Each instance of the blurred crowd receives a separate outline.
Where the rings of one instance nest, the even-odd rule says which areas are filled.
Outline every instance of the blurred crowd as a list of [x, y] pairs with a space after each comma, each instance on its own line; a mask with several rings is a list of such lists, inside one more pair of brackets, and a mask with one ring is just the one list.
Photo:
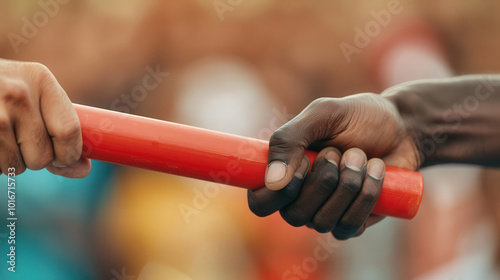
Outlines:
[[[263, 139], [319, 96], [341, 97], [360, 92], [380, 92], [388, 87], [415, 79], [444, 77], [470, 73], [495, 73], [500, 70], [499, 1], [457, 1], [363, 0], [347, 1], [325, 0], [280, 2], [271, 0], [237, 1], [88, 0], [84, 1], [55, 0], [25, 1], [1, 0], [0, 5], [0, 58], [39, 62], [48, 66], [74, 102]], [[307, 228], [292, 228], [275, 215], [264, 219], [253, 216], [247, 207], [245, 190], [215, 185], [170, 175], [94, 162], [93, 174], [84, 180], [62, 179], [44, 171], [28, 172], [19, 177], [19, 272], [14, 275], [0, 269], [2, 279], [141, 279], [497, 279], [500, 262], [500, 205], [496, 199], [500, 194], [497, 184], [500, 172], [469, 166], [453, 165], [423, 170], [426, 190], [419, 214], [412, 222], [388, 218], [369, 230], [361, 237], [343, 242], [332, 240]], [[130, 94], [153, 71], [169, 74], [156, 87], [139, 97]], [[319, 260], [315, 254], [319, 247], [328, 254]], [[0, 239], [1, 261], [4, 257], [5, 239]], [[6, 214], [2, 208], [0, 218], [4, 220]], [[3, 191], [0, 200], [6, 201]]]

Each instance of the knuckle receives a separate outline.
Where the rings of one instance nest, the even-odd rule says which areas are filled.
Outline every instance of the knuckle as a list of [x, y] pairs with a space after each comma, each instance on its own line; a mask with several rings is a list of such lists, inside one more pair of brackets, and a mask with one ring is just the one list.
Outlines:
[[60, 154], [55, 156], [54, 161], [55, 161], [59, 164], [70, 166], [74, 165], [78, 163], [80, 158], [80, 154], [74, 149], [73, 148], [69, 148], [64, 155], [62, 155]]
[[28, 161], [27, 159], [25, 163], [27, 167], [32, 170], [38, 170], [42, 169], [46, 167], [52, 162], [54, 158], [53, 153], [52, 151], [44, 151], [39, 157], [34, 160]]
[[277, 130], [272, 134], [269, 142], [270, 144], [270, 146], [280, 146], [288, 144], [289, 141], [288, 140], [289, 136], [286, 130], [282, 127]]
[[32, 71], [44, 71], [49, 69], [43, 64], [38, 62], [37, 62], [27, 62], [26, 65], [26, 67]]
[[379, 196], [379, 191], [374, 188], [373, 188], [366, 187], [362, 189], [360, 194], [360, 198], [364, 205], [365, 204], [371, 204], [377, 201]]
[[318, 189], [324, 192], [330, 192], [337, 186], [338, 180], [338, 174], [335, 172], [324, 172], [319, 178], [319, 180], [318, 185], [319, 185]]
[[271, 137], [269, 143], [269, 155], [272, 157], [279, 155], [289, 154], [300, 149], [305, 150], [306, 145], [305, 143], [305, 139], [297, 139], [298, 135], [285, 125], [274, 132]]
[[315, 190], [316, 191], [318, 195], [324, 196], [328, 196], [329, 195], [334, 191], [335, 187], [335, 185], [328, 183], [323, 181], [316, 185]]
[[308, 146], [306, 140], [302, 137], [301, 128], [297, 128], [297, 126], [289, 122], [281, 127], [272, 134], [269, 142], [271, 147], [274, 146], [279, 147], [283, 147], [298, 146], [304, 148]]
[[28, 86], [25, 83], [16, 81], [13, 81], [8, 83], [4, 88], [3, 98], [4, 102], [9, 103], [13, 103], [17, 105], [26, 105], [28, 104], [30, 99]]
[[321, 97], [316, 99], [311, 102], [310, 106], [314, 108], [321, 107], [330, 102], [333, 99], [325, 97]]
[[330, 216], [325, 214], [319, 213], [315, 216], [315, 217], [313, 221], [313, 226], [315, 230], [321, 233], [326, 233], [332, 231], [335, 225], [335, 220]]
[[340, 222], [334, 230], [333, 233], [336, 238], [340, 240], [345, 240], [355, 236], [356, 234], [362, 226], [363, 225], [359, 225], [348, 222]]
[[63, 140], [67, 140], [75, 138], [80, 136], [81, 134], [81, 126], [79, 120], [76, 118], [71, 118], [71, 119], [65, 122], [58, 126], [56, 127], [58, 127], [54, 132], [52, 136]]
[[324, 174], [322, 176], [321, 180], [326, 183], [333, 184], [337, 183], [338, 179], [338, 172], [334, 171], [327, 171], [329, 172], [324, 172]]
[[31, 63], [27, 63], [26, 68], [27, 66], [28, 71], [40, 78], [44, 78], [43, 77], [48, 75], [51, 74], [50, 70], [44, 65], [40, 63], [36, 62], [29, 62]]
[[287, 202], [288, 203], [289, 203], [296, 199], [299, 194], [301, 189], [300, 186], [297, 186], [290, 184], [286, 186], [286, 187], [279, 191], [279, 193], [282, 198], [282, 200]]
[[280, 213], [283, 219], [289, 224], [295, 227], [299, 227], [303, 226], [307, 224], [309, 220], [306, 213], [301, 209], [295, 208], [291, 208], [293, 209], [285, 208], [287, 209], [282, 209], [281, 208]]
[[308, 109], [312, 111], [320, 111], [327, 110], [329, 113], [333, 109], [337, 107], [337, 100], [336, 98], [326, 97], [320, 97], [322, 98], [315, 99], [310, 105]]
[[359, 193], [360, 189], [361, 191], [362, 183], [361, 178], [353, 177], [348, 177], [350, 178], [345, 178], [342, 183], [341, 188], [344, 191], [348, 193]]
[[32, 62], [34, 63], [28, 63], [27, 68], [29, 72], [32, 76], [34, 80], [38, 82], [38, 83], [42, 88], [47, 86], [56, 82], [56, 78], [55, 77], [49, 69], [48, 67], [40, 63]]

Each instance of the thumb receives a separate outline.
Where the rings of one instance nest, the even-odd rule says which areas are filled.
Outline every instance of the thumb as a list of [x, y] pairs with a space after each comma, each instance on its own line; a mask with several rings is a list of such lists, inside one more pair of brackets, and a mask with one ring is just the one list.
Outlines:
[[303, 176], [303, 174], [295, 174], [302, 162], [305, 156], [305, 150], [312, 144], [318, 141], [326, 139], [335, 134], [335, 131], [340, 127], [335, 125], [338, 119], [342, 117], [343, 110], [340, 110], [340, 105], [337, 98], [322, 98], [314, 101], [298, 115], [286, 124], [275, 131], [271, 137], [270, 142], [268, 158], [268, 164], [265, 179], [265, 183], [268, 189], [276, 191], [281, 189], [290, 183], [294, 176]]
[[[294, 176], [296, 171], [299, 167], [304, 157], [304, 153], [309, 144], [308, 142], [304, 141], [301, 135], [293, 131], [289, 126], [285, 125], [272, 134], [270, 141], [268, 160], [268, 164], [265, 177], [265, 182], [268, 189], [275, 191], [280, 190], [290, 183]], [[303, 174], [298, 175], [303, 177]]]

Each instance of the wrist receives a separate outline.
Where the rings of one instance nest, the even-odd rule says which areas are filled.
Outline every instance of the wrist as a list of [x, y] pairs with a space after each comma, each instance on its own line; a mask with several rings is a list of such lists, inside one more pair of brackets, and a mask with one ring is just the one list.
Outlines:
[[500, 104], [500, 96], [494, 92], [499, 92], [500, 79], [496, 76], [481, 76], [477, 75], [435, 80], [428, 80], [401, 85], [387, 90], [384, 94], [396, 107], [400, 115], [404, 128], [415, 144], [418, 151], [420, 162], [420, 167], [446, 163], [464, 163], [486, 165], [496, 165], [497, 159], [500, 155], [500, 134], [494, 133], [495, 129], [500, 126], [500, 116], [496, 113]]
[[385, 92], [381, 95], [389, 100], [399, 114], [399, 117], [403, 132], [410, 140], [413, 144], [414, 148], [414, 152], [418, 160], [417, 167], [419, 168], [425, 166], [426, 157], [422, 150], [422, 143], [424, 139], [428, 139], [430, 137], [428, 126], [423, 123], [428, 117], [424, 116], [428, 113], [419, 105], [422, 101], [420, 97], [410, 92], [399, 92], [394, 94]]

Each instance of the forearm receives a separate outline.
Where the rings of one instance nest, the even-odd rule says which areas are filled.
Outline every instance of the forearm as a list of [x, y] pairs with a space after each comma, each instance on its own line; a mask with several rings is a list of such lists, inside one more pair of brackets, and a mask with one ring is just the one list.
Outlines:
[[414, 139], [420, 154], [420, 163], [421, 167], [442, 163], [463, 163], [478, 164], [488, 166], [500, 166], [500, 75], [475, 75], [446, 79], [411, 83], [390, 89], [384, 94], [395, 104], [401, 115], [406, 129]]

